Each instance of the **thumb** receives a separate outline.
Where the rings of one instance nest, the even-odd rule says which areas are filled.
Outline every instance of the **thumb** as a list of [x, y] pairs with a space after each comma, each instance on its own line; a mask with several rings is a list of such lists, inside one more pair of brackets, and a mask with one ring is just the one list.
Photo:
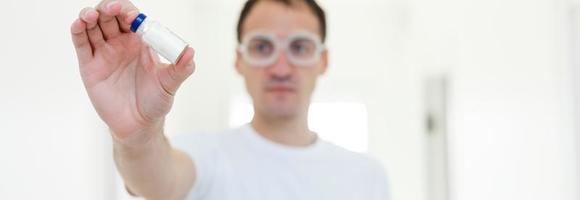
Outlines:
[[165, 67], [159, 70], [158, 76], [160, 83], [163, 88], [169, 95], [174, 96], [176, 92], [179, 87], [195, 70], [195, 64], [193, 60], [194, 56], [194, 50], [189, 46], [185, 51], [180, 59], [176, 64], [172, 64]]

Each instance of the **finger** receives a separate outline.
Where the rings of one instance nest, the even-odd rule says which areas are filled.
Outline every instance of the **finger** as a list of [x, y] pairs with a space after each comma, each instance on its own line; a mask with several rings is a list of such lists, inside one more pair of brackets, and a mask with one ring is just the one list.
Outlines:
[[80, 63], [83, 63], [91, 59], [93, 55], [91, 46], [88, 37], [86, 30], [86, 23], [85, 23], [80, 19], [76, 19], [71, 26], [71, 33], [73, 42], [77, 55], [77, 57]]
[[149, 53], [149, 57], [152, 58], [153, 62], [158, 63], [162, 62], [161, 61], [159, 56], [151, 47], [147, 46], [147, 49]]
[[93, 8], [86, 8], [81, 11], [81, 13], [79, 17], [80, 18], [87, 24], [86, 29], [88, 34], [89, 40], [90, 41], [93, 48], [95, 49], [101, 46], [105, 43], [103, 34], [97, 22], [98, 21], [99, 13]]
[[139, 11], [137, 10], [132, 10], [124, 14], [123, 14], [119, 17], [117, 17], [120, 25], [121, 30], [124, 32], [131, 32], [130, 28], [132, 23], [139, 14]]
[[119, 23], [118, 22], [116, 16], [120, 14], [121, 9], [121, 5], [115, 1], [111, 1], [113, 2], [98, 4], [97, 8], [100, 14], [98, 19], [98, 23], [103, 33], [105, 40], [113, 38], [119, 35], [120, 33]]
[[115, 15], [114, 15], [118, 22], [118, 26], [119, 26], [121, 32], [130, 32], [130, 26], [133, 20], [138, 16], [139, 12], [139, 11], [136, 6], [131, 3], [130, 1], [124, 0], [104, 0], [100, 5], [104, 6], [108, 6], [117, 4], [119, 7], [119, 12]]
[[195, 70], [195, 65], [193, 61], [194, 54], [194, 50], [191, 48], [187, 48], [184, 53], [180, 60], [174, 65], [168, 65], [167, 67], [160, 69], [158, 76], [162, 87], [168, 94], [173, 96], [176, 92], [179, 87]]

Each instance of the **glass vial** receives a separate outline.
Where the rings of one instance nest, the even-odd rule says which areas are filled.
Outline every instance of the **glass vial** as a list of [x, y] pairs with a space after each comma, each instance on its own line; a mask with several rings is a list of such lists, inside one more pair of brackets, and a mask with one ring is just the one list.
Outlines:
[[131, 31], [140, 35], [145, 43], [147, 44], [160, 55], [166, 59], [173, 64], [176, 64], [184, 52], [188, 45], [185, 41], [165, 27], [156, 21], [145, 19], [148, 17], [141, 12], [132, 23], [131, 26]]

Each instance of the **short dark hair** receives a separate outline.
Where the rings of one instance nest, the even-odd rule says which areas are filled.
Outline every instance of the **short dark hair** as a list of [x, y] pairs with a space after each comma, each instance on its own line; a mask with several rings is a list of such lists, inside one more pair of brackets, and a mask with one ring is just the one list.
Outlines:
[[[319, 23], [321, 36], [322, 41], [324, 42], [326, 38], [326, 20], [325, 13], [321, 7], [317, 4], [315, 0], [301, 0], [299, 1], [304, 2], [317, 18]], [[245, 4], [242, 10], [238, 21], [237, 28], [237, 36], [238, 42], [241, 42], [242, 27], [245, 20], [249, 14], [252, 9], [260, 0], [248, 0]], [[295, 4], [297, 0], [271, 0], [278, 2], [285, 4], [283, 5], [291, 6]]]

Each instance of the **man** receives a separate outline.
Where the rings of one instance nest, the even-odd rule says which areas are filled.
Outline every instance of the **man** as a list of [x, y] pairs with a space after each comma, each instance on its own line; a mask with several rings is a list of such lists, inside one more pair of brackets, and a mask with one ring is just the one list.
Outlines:
[[180, 85], [194, 70], [193, 49], [188, 48], [178, 62], [174, 65], [160, 63], [157, 58], [138, 36], [129, 31], [130, 24], [139, 12], [129, 1], [115, 0], [104, 0], [94, 8], [84, 8], [70, 29], [78, 57], [81, 75], [90, 98], [101, 119], [109, 126], [114, 142], [114, 159], [129, 191], [136, 195], [151, 199], [250, 200], [289, 200], [353, 199], [379, 200], [388, 199], [386, 177], [380, 164], [362, 155], [345, 150], [322, 140], [308, 128], [307, 119], [310, 100], [317, 78], [325, 72], [328, 64], [328, 52], [323, 44], [326, 33], [324, 11], [312, 0], [248, 0], [242, 11], [238, 27], [239, 46], [237, 53], [235, 68], [240, 75], [244, 77], [246, 87], [253, 100], [255, 114], [250, 124], [240, 128], [216, 134], [193, 134], [175, 138], [170, 145], [163, 132], [164, 118], [171, 108], [174, 95]]

